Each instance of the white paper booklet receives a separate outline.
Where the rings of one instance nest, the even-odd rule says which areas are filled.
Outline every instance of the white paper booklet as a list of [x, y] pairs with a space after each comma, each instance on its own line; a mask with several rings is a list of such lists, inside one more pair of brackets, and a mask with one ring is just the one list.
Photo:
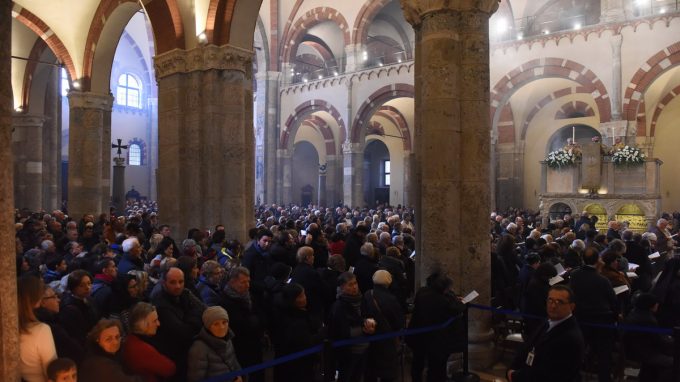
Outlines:
[[466, 304], [472, 301], [479, 296], [479, 293], [474, 290], [471, 292], [462, 299], [462, 301], [465, 305]]
[[565, 279], [560, 276], [558, 275], [559, 276], [552, 277], [549, 281], [549, 285], [552, 286], [558, 283], [559, 283]]
[[627, 285], [623, 285], [621, 286], [620, 286], [613, 288], [616, 295], [618, 295], [625, 292], [629, 290], [629, 288]]

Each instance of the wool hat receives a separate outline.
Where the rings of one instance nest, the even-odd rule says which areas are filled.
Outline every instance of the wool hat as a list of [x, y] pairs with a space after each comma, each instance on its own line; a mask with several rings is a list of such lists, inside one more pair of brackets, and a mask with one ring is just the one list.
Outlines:
[[226, 310], [219, 306], [212, 306], [207, 308], [204, 312], [202, 316], [202, 320], [205, 327], [208, 328], [213, 323], [218, 320], [229, 320], [229, 316]]
[[392, 282], [392, 277], [390, 273], [388, 271], [384, 270], [377, 270], [373, 275], [372, 279], [373, 283], [378, 285], [389, 286]]

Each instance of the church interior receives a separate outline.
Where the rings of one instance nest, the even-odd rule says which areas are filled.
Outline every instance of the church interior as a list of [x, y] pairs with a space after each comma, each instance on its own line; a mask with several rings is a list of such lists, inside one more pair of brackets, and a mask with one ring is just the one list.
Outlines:
[[[421, 0], [355, 0], [332, 2], [317, 0], [14, 0], [2, 5], [2, 43], [3, 150], [0, 154], [2, 186], [2, 255], [13, 252], [13, 210], [49, 211], [66, 207], [72, 217], [108, 212], [112, 197], [134, 190], [140, 199], [158, 202], [159, 220], [183, 235], [189, 228], [225, 225], [227, 236], [245, 239], [253, 221], [253, 206], [264, 204], [362, 207], [383, 204], [416, 208], [419, 253], [426, 255], [419, 268], [437, 260], [453, 271], [457, 287], [469, 291], [475, 289], [488, 299], [488, 213], [516, 208], [537, 211], [548, 221], [585, 210], [600, 217], [601, 225], [612, 219], [631, 221], [631, 227], [643, 231], [664, 212], [680, 211], [680, 163], [675, 155], [680, 144], [680, 3], [676, 0], [499, 0], [440, 2]], [[615, 159], [624, 146], [639, 149], [640, 163], [622, 165]], [[568, 165], [554, 165], [549, 154], [561, 150], [579, 152]], [[474, 330], [482, 338], [490, 325], [486, 318]], [[3, 321], [12, 301], [0, 296]], [[2, 338], [15, 339], [3, 323]], [[126, 147], [120, 154], [111, 146], [117, 142]]]

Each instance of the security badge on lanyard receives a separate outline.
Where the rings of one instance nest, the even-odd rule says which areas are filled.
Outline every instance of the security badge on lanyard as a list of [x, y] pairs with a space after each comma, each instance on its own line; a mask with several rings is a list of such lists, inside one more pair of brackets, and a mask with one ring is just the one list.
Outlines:
[[531, 348], [533, 349], [528, 353], [526, 360], [526, 365], [531, 367], [533, 363], [535, 355], [534, 352], [535, 348]]

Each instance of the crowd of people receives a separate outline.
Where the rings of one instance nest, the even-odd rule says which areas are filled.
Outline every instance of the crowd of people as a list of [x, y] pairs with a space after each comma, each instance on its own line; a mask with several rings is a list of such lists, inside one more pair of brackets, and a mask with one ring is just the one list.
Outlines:
[[[412, 328], [440, 324], [465, 309], [452, 290], [453, 281], [442, 271], [434, 271], [423, 288], [414, 291], [414, 238], [413, 211], [399, 206], [360, 210], [283, 207], [274, 205], [258, 207], [256, 224], [246, 244], [226, 237], [223, 225], [210, 230], [191, 228], [184, 240], [175, 241], [168, 225], [158, 224], [156, 213], [142, 206], [128, 206], [125, 216], [86, 215], [77, 221], [60, 211], [33, 213], [18, 210], [16, 230], [17, 266], [21, 332], [21, 377], [26, 381], [90, 381], [199, 381], [262, 363], [267, 348], [278, 358], [332, 340], [355, 339], [404, 329], [408, 310], [413, 310]], [[328, 360], [339, 381], [396, 381], [401, 342], [391, 339], [371, 342], [361, 341], [336, 349]], [[413, 381], [440, 381], [445, 378], [448, 355], [465, 347], [460, 321], [444, 329], [408, 339], [414, 355]], [[320, 354], [312, 354], [274, 367], [274, 381], [318, 381], [324, 368]], [[264, 381], [263, 370], [232, 378], [233, 381]]]
[[[528, 380], [576, 381], [581, 367], [592, 369], [600, 382], [612, 381], [616, 370], [613, 353], [624, 354], [626, 359], [640, 363], [640, 381], [672, 381], [672, 337], [663, 334], [625, 330], [621, 333], [615, 329], [616, 323], [651, 328], [671, 328], [680, 325], [680, 258], [674, 255], [680, 213], [664, 214], [646, 233], [635, 232], [629, 228], [627, 222], [608, 221], [606, 231], [597, 231], [597, 216], [591, 216], [585, 211], [579, 216], [566, 215], [542, 228], [538, 215], [514, 211], [508, 214], [491, 214], [490, 233], [493, 241], [491, 257], [493, 306], [517, 310], [524, 314], [522, 335], [527, 345], [513, 364], [514, 369], [531, 369], [531, 372], [511, 370], [507, 375], [512, 381]], [[549, 317], [560, 309], [565, 310], [562, 321], [575, 316], [563, 327], [569, 343], [558, 342], [550, 349], [545, 350], [551, 329], [542, 317]], [[556, 284], [570, 287], [558, 298], [550, 297]], [[539, 352], [536, 338], [542, 346]]]

